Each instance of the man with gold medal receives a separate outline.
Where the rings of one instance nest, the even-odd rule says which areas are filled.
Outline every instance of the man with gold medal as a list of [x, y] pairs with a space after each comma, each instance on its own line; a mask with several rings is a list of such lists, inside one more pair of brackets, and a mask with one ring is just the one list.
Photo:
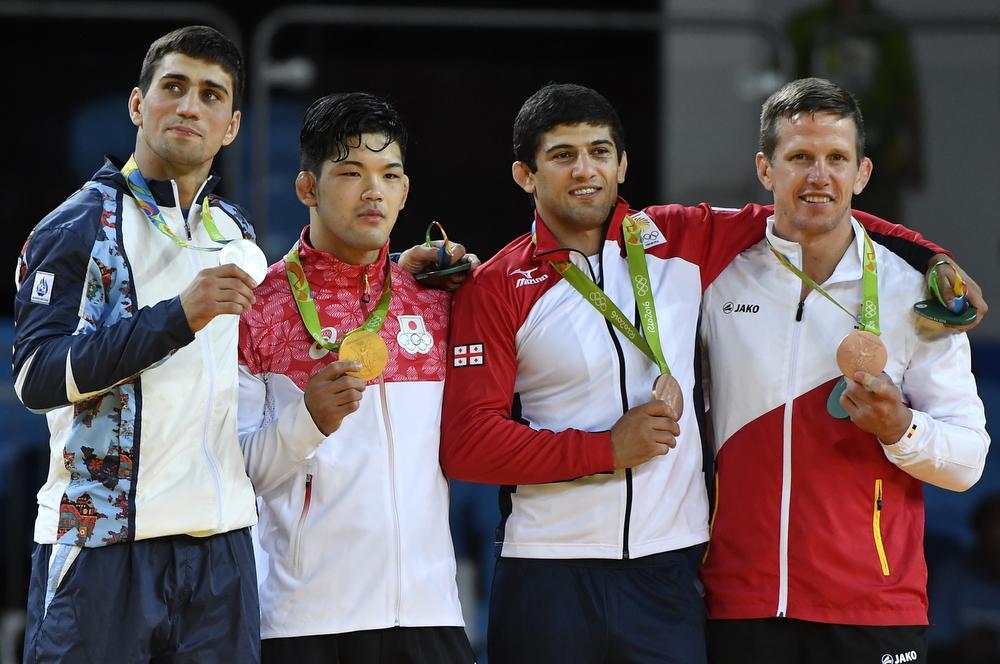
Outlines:
[[[448, 487], [438, 461], [440, 416], [450, 312], [450, 294], [425, 288], [389, 256], [387, 240], [410, 191], [404, 167], [407, 134], [396, 111], [381, 99], [365, 93], [332, 94], [315, 101], [306, 112], [300, 139], [302, 169], [295, 180], [296, 194], [309, 211], [309, 224], [284, 259], [272, 265], [255, 293], [257, 304], [240, 319], [240, 433], [247, 469], [260, 500], [259, 555], [266, 571], [260, 580], [262, 653], [263, 662], [339, 662], [344, 664], [386, 661], [471, 662], [475, 659], [465, 633], [455, 580], [456, 566], [449, 528]], [[467, 260], [462, 247], [445, 240], [438, 245], [409, 251], [401, 260], [410, 269], [414, 253], [450, 272]]]
[[708, 636], [709, 660], [720, 664], [889, 661], [925, 662], [927, 618], [926, 569], [923, 556], [923, 482], [961, 492], [974, 484], [982, 472], [989, 443], [983, 408], [970, 367], [969, 343], [964, 334], [920, 332], [914, 302], [923, 299], [924, 276], [869, 235], [851, 214], [851, 197], [863, 191], [874, 166], [864, 154], [863, 119], [854, 97], [848, 92], [823, 79], [802, 79], [785, 85], [765, 102], [761, 118], [761, 149], [756, 158], [758, 179], [774, 196], [774, 215], [768, 219], [766, 238], [738, 256], [704, 293], [701, 337], [707, 348], [711, 373], [711, 411], [717, 456], [716, 492], [711, 541], [702, 570], [709, 616]]

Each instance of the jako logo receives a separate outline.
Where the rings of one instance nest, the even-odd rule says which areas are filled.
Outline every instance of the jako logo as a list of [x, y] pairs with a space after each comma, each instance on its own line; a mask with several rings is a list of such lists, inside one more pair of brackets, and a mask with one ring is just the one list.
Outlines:
[[918, 659], [916, 651], [912, 650], [907, 652], [894, 655], [888, 654], [883, 655], [881, 659], [881, 664], [902, 664], [908, 662], [916, 662]]
[[532, 274], [539, 268], [526, 269], [516, 269], [509, 273], [509, 277], [518, 274], [523, 275], [515, 282], [515, 288], [527, 285], [534, 285], [542, 282], [549, 278], [547, 274], [537, 278], [532, 277]]
[[730, 301], [725, 303], [722, 308], [722, 311], [727, 314], [736, 313], [758, 313], [760, 308], [758, 304], [738, 304]]

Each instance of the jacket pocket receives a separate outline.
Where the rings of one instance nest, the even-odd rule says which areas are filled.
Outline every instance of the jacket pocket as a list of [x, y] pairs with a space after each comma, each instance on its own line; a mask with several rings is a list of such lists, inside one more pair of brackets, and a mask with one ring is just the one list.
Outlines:
[[306, 471], [304, 477], [304, 495], [302, 509], [295, 529], [291, 547], [292, 569], [295, 576], [301, 575], [301, 557], [302, 541], [305, 523], [309, 512], [314, 481], [313, 464], [310, 462], [306, 467]]
[[890, 576], [890, 570], [884, 548], [881, 527], [881, 519], [883, 507], [883, 480], [877, 479], [875, 482], [875, 490], [873, 514], [873, 533], [875, 546], [880, 563], [883, 575]]
[[710, 552], [716, 519], [718, 510], [719, 494], [719, 474], [717, 469], [714, 475], [714, 492], [711, 507], [711, 513], [709, 525], [709, 540], [705, 548], [701, 561], [702, 565], [706, 563]]

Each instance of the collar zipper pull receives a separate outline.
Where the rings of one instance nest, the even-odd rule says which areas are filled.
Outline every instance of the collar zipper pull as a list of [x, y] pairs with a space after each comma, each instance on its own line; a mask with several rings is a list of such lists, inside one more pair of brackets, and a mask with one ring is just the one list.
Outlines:
[[366, 304], [370, 303], [370, 287], [368, 275], [368, 269], [366, 265], [363, 274], [363, 286], [362, 291], [360, 297], [361, 301]]

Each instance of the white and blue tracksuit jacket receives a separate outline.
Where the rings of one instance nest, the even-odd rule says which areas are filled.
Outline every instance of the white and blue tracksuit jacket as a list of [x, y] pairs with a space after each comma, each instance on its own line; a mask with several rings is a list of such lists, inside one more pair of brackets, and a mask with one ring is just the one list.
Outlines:
[[[18, 397], [30, 410], [46, 413], [51, 434], [48, 479], [39, 493], [34, 541], [91, 547], [176, 534], [205, 536], [253, 525], [256, 520], [253, 488], [245, 472], [237, 434], [237, 316], [219, 316], [196, 334], [192, 334], [178, 296], [202, 269], [218, 265], [218, 253], [181, 248], [153, 226], [135, 202], [116, 164], [109, 159], [91, 180], [39, 223], [23, 248], [16, 274], [14, 369]], [[210, 194], [219, 179], [213, 175], [204, 183], [190, 211], [180, 210], [174, 182], [149, 182], [165, 220], [175, 234], [201, 246], [214, 246], [201, 222], [201, 204], [207, 194], [215, 223], [225, 238], [254, 237], [242, 210]]]

